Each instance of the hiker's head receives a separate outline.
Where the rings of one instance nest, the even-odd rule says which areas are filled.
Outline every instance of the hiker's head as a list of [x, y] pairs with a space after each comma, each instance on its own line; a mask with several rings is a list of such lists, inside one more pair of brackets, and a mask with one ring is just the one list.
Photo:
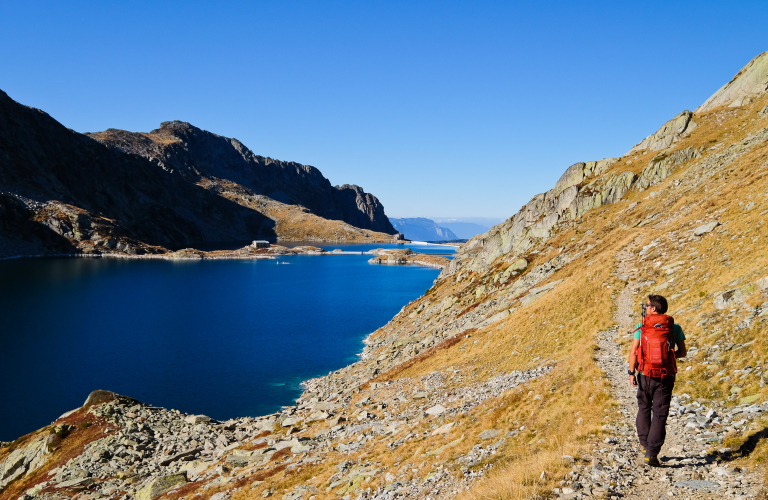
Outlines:
[[647, 312], [650, 312], [648, 308], [653, 309], [656, 314], [665, 314], [668, 309], [668, 304], [666, 298], [660, 295], [649, 295], [646, 304], [645, 304]]

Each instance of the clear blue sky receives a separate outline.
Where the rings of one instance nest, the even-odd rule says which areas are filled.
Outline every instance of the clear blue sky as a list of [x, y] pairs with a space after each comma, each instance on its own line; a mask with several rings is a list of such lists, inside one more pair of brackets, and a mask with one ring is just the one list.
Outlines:
[[566, 167], [575, 162], [621, 155], [680, 111], [697, 107], [753, 57], [768, 49], [768, 2], [450, 2], [386, 1], [262, 2], [51, 2], [3, 0], [0, 4], [0, 88], [19, 102], [42, 109], [67, 126], [80, 132], [117, 128], [147, 132], [166, 120], [179, 119], [222, 135], [238, 138], [257, 154], [315, 165], [335, 184], [356, 183], [378, 196], [390, 216], [510, 216], [534, 195], [551, 187]]

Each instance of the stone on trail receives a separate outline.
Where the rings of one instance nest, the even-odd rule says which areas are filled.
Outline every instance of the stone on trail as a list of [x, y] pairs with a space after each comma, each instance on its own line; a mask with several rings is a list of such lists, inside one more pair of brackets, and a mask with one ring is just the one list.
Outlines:
[[137, 492], [135, 496], [136, 500], [152, 500], [161, 495], [175, 486], [183, 484], [187, 482], [186, 472], [174, 474], [157, 478], [150, 482]]
[[684, 487], [696, 490], [713, 490], [718, 488], [721, 486], [717, 483], [712, 481], [702, 480], [689, 480], [685, 481], [679, 481], [672, 484], [676, 487]]
[[596, 488], [592, 488], [591, 492], [593, 497], [596, 498], [606, 498], [610, 492], [606, 489], [601, 487], [594, 487]]
[[425, 411], [426, 414], [434, 416], [439, 415], [446, 411], [445, 407], [439, 404], [430, 408]]

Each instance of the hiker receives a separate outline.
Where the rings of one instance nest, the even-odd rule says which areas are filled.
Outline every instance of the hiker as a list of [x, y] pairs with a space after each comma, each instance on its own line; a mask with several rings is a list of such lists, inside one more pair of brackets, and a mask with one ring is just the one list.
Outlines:
[[642, 457], [638, 460], [643, 464], [655, 467], [661, 466], [658, 455], [665, 441], [667, 420], [677, 371], [675, 359], [686, 357], [685, 336], [681, 327], [669, 316], [665, 314], [668, 309], [667, 299], [660, 295], [649, 295], [643, 306], [644, 310], [643, 319], [634, 332], [634, 338], [628, 359], [630, 380], [633, 386], [637, 386], [638, 413], [636, 419], [636, 425], [639, 441], [642, 448]]

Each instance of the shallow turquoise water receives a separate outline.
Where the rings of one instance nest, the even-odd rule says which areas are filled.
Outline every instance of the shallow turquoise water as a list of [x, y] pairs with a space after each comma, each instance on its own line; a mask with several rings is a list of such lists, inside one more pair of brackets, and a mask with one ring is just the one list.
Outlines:
[[[386, 323], [401, 307], [428, 290], [439, 271], [415, 266], [380, 266], [367, 264], [368, 255], [282, 257], [278, 260], [248, 261], [182, 261], [105, 259], [30, 259], [0, 261], [0, 440], [10, 440], [50, 423], [62, 413], [81, 405], [92, 389], [108, 389], [153, 404], [220, 419], [273, 412], [290, 403], [301, 393], [300, 381], [333, 371], [355, 360], [365, 336]], [[387, 245], [323, 245], [332, 249], [366, 250]], [[446, 252], [446, 247], [419, 247], [419, 251]]]

